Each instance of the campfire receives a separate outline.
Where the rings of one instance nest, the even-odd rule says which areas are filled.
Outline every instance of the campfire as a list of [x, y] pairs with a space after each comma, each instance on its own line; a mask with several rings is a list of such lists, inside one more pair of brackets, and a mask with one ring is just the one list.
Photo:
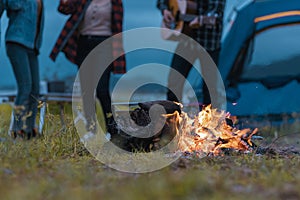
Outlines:
[[[132, 119], [137, 125], [146, 127], [150, 122], [149, 111], [154, 104], [158, 104], [163, 106], [167, 113], [162, 116], [166, 119], [166, 123], [160, 132], [149, 138], [139, 138], [130, 136], [122, 131], [120, 131], [120, 127], [116, 129], [118, 132], [117, 136], [111, 140], [120, 147], [127, 150], [132, 150], [141, 149], [145, 151], [154, 151], [160, 148], [172, 140], [175, 136], [179, 137], [178, 142], [178, 149], [185, 153], [189, 153], [219, 155], [229, 150], [246, 153], [254, 150], [254, 145], [251, 140], [252, 136], [257, 133], [258, 130], [244, 129], [240, 130], [234, 126], [236, 118], [225, 112], [214, 109], [210, 105], [203, 108], [195, 117], [189, 117], [188, 114], [182, 111], [182, 106], [178, 103], [167, 101], [155, 101], [151, 102], [138, 103], [139, 108], [137, 108], [130, 113]], [[118, 123], [123, 130], [132, 127], [131, 122], [125, 119], [124, 120], [121, 115], [118, 118]], [[134, 132], [135, 130], [131, 128], [130, 131]]]
[[226, 149], [238, 151], [243, 152], [251, 152], [254, 146], [251, 140], [252, 136], [257, 133], [258, 129], [257, 128], [252, 131], [250, 129], [246, 129], [240, 130], [234, 127], [234, 119], [236, 118], [230, 116], [230, 114], [223, 111], [218, 111], [214, 109], [210, 105], [203, 108], [203, 110], [199, 112], [199, 114], [193, 118], [191, 118], [184, 112], [180, 115], [177, 113], [179, 121], [179, 132], [180, 136], [179, 145], [179, 149], [184, 152], [194, 152], [203, 154], [208, 154], [219, 155], [222, 151]]

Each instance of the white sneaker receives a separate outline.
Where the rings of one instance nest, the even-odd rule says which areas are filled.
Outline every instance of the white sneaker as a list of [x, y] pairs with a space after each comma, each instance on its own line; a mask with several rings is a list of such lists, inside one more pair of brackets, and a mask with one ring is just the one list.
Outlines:
[[[92, 141], [95, 137], [96, 135], [92, 132], [87, 132], [87, 133], [83, 135], [84, 136], [80, 138], [80, 142], [84, 143], [84, 144], [88, 142], [88, 141]], [[105, 135], [106, 140], [109, 141], [111, 140], [111, 135], [108, 131]]]
[[111, 140], [111, 135], [108, 131], [105, 135], [106, 140], [109, 141]]
[[96, 135], [92, 132], [87, 132], [87, 133], [83, 135], [84, 136], [80, 138], [80, 142], [85, 143], [92, 140], [95, 136]]

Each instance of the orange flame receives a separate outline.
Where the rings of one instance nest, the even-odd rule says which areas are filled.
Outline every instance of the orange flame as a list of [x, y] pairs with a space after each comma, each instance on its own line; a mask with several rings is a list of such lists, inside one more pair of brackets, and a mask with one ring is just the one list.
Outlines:
[[198, 154], [208, 154], [219, 155], [224, 148], [229, 149], [236, 150], [244, 152], [251, 152], [253, 149], [253, 145], [251, 141], [251, 137], [257, 133], [258, 129], [254, 129], [252, 132], [248, 129], [239, 130], [231, 126], [226, 123], [226, 118], [234, 121], [237, 118], [229, 116], [231, 115], [222, 111], [217, 111], [216, 109], [212, 109], [210, 104], [202, 110], [194, 119], [191, 119], [184, 111], [180, 116], [177, 112], [179, 123], [178, 133], [179, 135], [179, 149], [184, 152], [194, 152]]

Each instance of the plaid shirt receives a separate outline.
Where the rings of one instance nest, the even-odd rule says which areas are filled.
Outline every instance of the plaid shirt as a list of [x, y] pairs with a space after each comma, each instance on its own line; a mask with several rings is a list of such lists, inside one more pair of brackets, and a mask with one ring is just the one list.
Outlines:
[[[66, 14], [71, 14], [59, 36], [50, 54], [50, 57], [54, 62], [60, 51], [64, 52], [68, 60], [69, 60], [76, 65], [75, 61], [77, 49], [78, 29], [79, 25], [82, 20], [87, 9], [89, 5], [92, 0], [72, 0], [65, 4], [61, 3], [58, 8], [59, 12]], [[114, 36], [113, 41], [113, 55], [114, 59], [113, 66], [113, 72], [116, 74], [122, 74], [126, 72], [126, 65], [123, 47], [123, 43], [121, 34]], [[112, 6], [112, 34], [114, 35], [122, 32], [123, 22], [123, 9], [122, 0], [111, 0]]]
[[[193, 35], [193, 39], [194, 39], [206, 49], [206, 50], [211, 51], [220, 49], [222, 32], [223, 28], [223, 17], [225, 6], [225, 4], [226, 0], [193, 0], [197, 2], [197, 14], [202, 15], [206, 15], [211, 12], [216, 14], [218, 15], [217, 22], [216, 26], [210, 27], [204, 25], [200, 27], [201, 28], [195, 30], [195, 34]], [[163, 11], [164, 9], [168, 9], [168, 0], [157, 0], [157, 8]]]

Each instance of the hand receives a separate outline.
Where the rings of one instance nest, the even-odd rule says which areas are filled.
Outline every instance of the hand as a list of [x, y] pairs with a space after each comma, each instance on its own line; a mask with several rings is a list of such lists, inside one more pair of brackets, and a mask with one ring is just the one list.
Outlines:
[[163, 12], [163, 19], [168, 29], [169, 28], [171, 27], [171, 23], [175, 21], [175, 20], [172, 14], [169, 10], [165, 9]]
[[68, 2], [68, 0], [60, 0], [60, 3], [63, 4], [67, 4]]
[[195, 29], [199, 28], [202, 24], [200, 22], [199, 17], [195, 17], [189, 24], [190, 27], [194, 29]]

